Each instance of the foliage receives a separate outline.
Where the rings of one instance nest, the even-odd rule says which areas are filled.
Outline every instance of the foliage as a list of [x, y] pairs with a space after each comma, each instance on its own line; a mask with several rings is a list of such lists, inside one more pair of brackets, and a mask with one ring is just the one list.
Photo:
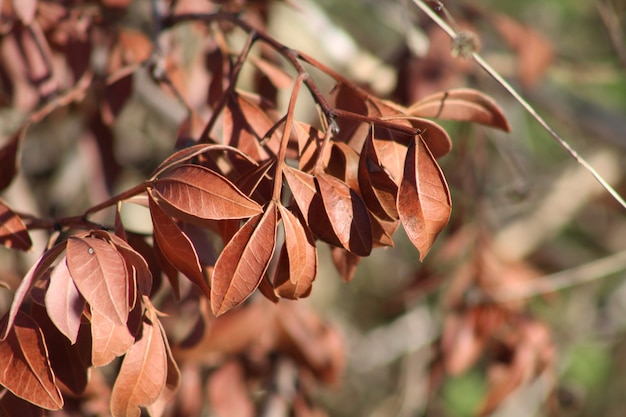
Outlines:
[[[422, 264], [408, 290], [423, 294], [441, 286], [443, 276], [450, 277], [443, 298], [446, 314], [430, 368], [430, 388], [435, 391], [447, 375], [462, 375], [482, 357], [488, 370], [484, 399], [477, 401], [481, 415], [493, 413], [516, 389], [543, 379], [553, 384], [555, 348], [549, 326], [528, 312], [527, 302], [508, 298], [503, 289], [537, 279], [538, 271], [523, 260], [498, 254], [493, 236], [484, 228], [453, 217], [451, 191], [438, 160], [451, 152], [452, 140], [436, 119], [475, 123], [510, 132], [510, 125], [500, 107], [485, 92], [451, 85], [450, 79], [468, 72], [467, 63], [449, 54], [478, 46], [446, 43], [433, 26], [426, 29], [432, 46], [421, 65], [454, 69], [427, 84], [424, 68], [409, 72], [415, 58], [408, 48], [399, 60], [396, 93], [384, 98], [300, 50], [293, 49], [266, 31], [272, 1], [210, 1], [134, 2], [119, 0], [57, 2], [16, 0], [2, 2], [1, 51], [2, 105], [20, 114], [0, 150], [0, 190], [7, 191], [19, 181], [28, 143], [46, 142], [47, 129], [62, 120], [72, 126], [72, 146], [54, 143], [57, 165], [69, 164], [74, 146], [89, 161], [82, 200], [47, 204], [45, 194], [37, 194], [50, 217], [17, 210], [12, 199], [0, 200], [0, 243], [16, 252], [41, 249], [21, 279], [1, 278], [15, 292], [0, 325], [0, 415], [40, 415], [54, 409], [56, 415], [171, 416], [210, 413], [220, 416], [283, 415], [325, 415], [314, 399], [317, 385], [337, 383], [345, 367], [345, 340], [340, 331], [296, 299], [309, 297], [324, 265], [322, 247], [329, 246], [333, 266], [343, 281], [352, 282], [359, 263], [377, 248], [391, 247], [405, 236]], [[166, 151], [142, 166], [125, 154], [133, 142], [116, 130], [140, 88], [152, 87], [147, 106], [183, 109], [176, 132], [166, 133]], [[537, 82], [553, 56], [550, 46], [536, 32], [505, 16], [496, 16], [495, 27], [519, 58], [520, 81], [527, 87]], [[126, 21], [142, 5], [150, 6], [152, 16], [138, 22]], [[149, 223], [144, 232], [140, 219], [127, 215], [134, 206]], [[46, 243], [38, 248], [36, 230], [44, 230]], [[434, 250], [437, 238], [447, 226], [447, 238]], [[468, 7], [464, 15], [476, 17], [481, 12]], [[133, 170], [134, 186], [123, 182]], [[315, 105], [302, 112], [308, 99]], [[21, 269], [14, 260], [13, 276]], [[472, 192], [480, 199], [479, 185]]]

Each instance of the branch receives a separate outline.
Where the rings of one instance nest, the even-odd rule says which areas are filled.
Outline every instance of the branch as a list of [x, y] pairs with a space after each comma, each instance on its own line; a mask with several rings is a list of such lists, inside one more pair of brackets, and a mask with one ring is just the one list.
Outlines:
[[[496, 71], [474, 50], [466, 51], [471, 56], [478, 65], [500, 84], [504, 87], [506, 91], [514, 97], [522, 106], [580, 165], [584, 167], [621, 206], [626, 210], [626, 202], [614, 188], [581, 156], [546, 122], [524, 98]], [[413, 0], [413, 3], [425, 13], [449, 36], [458, 44], [464, 38], [468, 38], [465, 32], [457, 32], [425, 3], [423, 0]], [[462, 46], [468, 46], [464, 42]]]

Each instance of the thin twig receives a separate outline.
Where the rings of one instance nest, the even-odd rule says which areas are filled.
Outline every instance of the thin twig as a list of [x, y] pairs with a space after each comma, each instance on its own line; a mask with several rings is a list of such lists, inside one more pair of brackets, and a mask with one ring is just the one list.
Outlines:
[[[592, 175], [602, 186], [622, 207], [626, 209], [626, 202], [620, 194], [581, 156], [545, 121], [525, 99], [496, 71], [475, 51], [471, 51], [471, 55], [475, 62], [493, 78], [504, 87], [506, 91], [514, 97], [522, 106], [571, 156]], [[425, 13], [445, 32], [454, 40], [457, 40], [459, 36], [462, 36], [463, 32], [458, 33], [422, 0], [413, 0], [413, 3]]]

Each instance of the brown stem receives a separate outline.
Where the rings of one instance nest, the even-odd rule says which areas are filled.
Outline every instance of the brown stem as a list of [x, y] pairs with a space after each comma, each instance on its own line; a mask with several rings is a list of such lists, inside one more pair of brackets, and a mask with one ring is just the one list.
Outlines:
[[89, 215], [97, 212], [114, 205], [121, 201], [128, 199], [144, 192], [149, 184], [148, 182], [144, 182], [124, 191], [121, 193], [97, 205], [92, 207], [85, 211], [82, 218], [86, 220]]

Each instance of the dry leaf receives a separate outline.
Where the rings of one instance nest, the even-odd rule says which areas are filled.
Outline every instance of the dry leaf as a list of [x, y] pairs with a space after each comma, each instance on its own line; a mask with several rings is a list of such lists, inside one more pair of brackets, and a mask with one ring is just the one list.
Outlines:
[[4, 201], [0, 198], [0, 244], [11, 249], [15, 249], [25, 251], [31, 249], [32, 243], [26, 226], [20, 217], [12, 211]]
[[79, 292], [73, 280], [67, 265], [67, 258], [64, 256], [54, 268], [50, 274], [50, 282], [45, 295], [45, 305], [48, 316], [60, 332], [68, 338], [72, 344], [76, 342], [81, 323], [81, 319], [85, 303], [84, 299]]

